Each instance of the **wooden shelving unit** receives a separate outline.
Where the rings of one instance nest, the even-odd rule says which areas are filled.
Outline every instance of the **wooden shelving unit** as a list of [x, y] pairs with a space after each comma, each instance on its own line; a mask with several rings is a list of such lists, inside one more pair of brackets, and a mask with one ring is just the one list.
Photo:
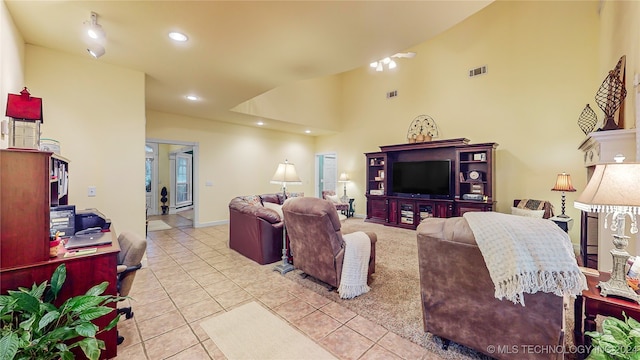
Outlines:
[[[469, 139], [459, 138], [426, 142], [422, 143], [381, 146], [379, 152], [366, 153], [366, 173], [367, 221], [381, 223], [387, 225], [415, 229], [424, 218], [431, 217], [444, 217], [459, 216], [469, 211], [492, 211], [495, 206], [495, 151], [497, 143], [469, 144]], [[398, 161], [406, 162], [411, 161], [438, 160], [451, 160], [452, 193], [450, 199], [436, 199], [420, 197], [408, 197], [404, 194], [395, 194], [391, 191], [393, 183], [393, 164]], [[466, 200], [464, 195], [474, 193], [481, 195], [478, 200]], [[472, 170], [479, 174], [478, 179], [470, 179], [469, 174]]]

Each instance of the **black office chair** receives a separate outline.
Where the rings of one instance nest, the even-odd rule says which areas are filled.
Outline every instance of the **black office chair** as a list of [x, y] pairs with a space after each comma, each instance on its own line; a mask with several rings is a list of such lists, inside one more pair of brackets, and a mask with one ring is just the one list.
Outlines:
[[[118, 238], [120, 249], [118, 256], [117, 277], [117, 291], [120, 296], [128, 296], [132, 286], [136, 271], [142, 267], [141, 261], [144, 255], [146, 249], [147, 243], [146, 239], [139, 236], [131, 232], [122, 232]], [[118, 308], [118, 314], [124, 314], [127, 320], [132, 318], [134, 314], [131, 307]], [[124, 337], [118, 335], [118, 345], [124, 341]]]

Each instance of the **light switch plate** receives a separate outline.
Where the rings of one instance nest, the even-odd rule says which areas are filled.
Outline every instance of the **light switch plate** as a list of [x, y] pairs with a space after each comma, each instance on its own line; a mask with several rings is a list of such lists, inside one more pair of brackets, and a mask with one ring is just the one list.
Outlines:
[[91, 197], [95, 197], [96, 195], [96, 187], [94, 186], [89, 186], [88, 189], [88, 196]]

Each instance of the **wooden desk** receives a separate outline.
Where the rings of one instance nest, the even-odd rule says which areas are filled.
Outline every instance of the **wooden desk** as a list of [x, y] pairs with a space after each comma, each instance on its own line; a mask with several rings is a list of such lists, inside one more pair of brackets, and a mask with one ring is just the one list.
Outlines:
[[[65, 263], [67, 271], [67, 278], [58, 296], [57, 306], [70, 297], [84, 294], [88, 289], [104, 281], [109, 283], [104, 295], [116, 295], [117, 263], [117, 255], [120, 250], [115, 232], [111, 231], [112, 244], [97, 247], [97, 253], [64, 258], [64, 252], [60, 252], [57, 257], [44, 261], [37, 262], [25, 265], [0, 269], [0, 293], [4, 294], [9, 290], [17, 289], [19, 287], [30, 287], [35, 283], [39, 284], [50, 279], [55, 269], [61, 264]], [[115, 328], [107, 332], [101, 333], [97, 337], [105, 342], [106, 349], [101, 354], [101, 359], [109, 359], [117, 356], [117, 329]], [[113, 312], [96, 320], [95, 324], [103, 328], [118, 315], [115, 310]], [[107, 305], [115, 309], [115, 302]]]
[[[640, 321], [640, 305], [630, 300], [610, 296], [606, 297], [601, 296], [599, 288], [596, 287], [600, 281], [606, 281], [610, 278], [610, 274], [601, 272], [599, 277], [593, 276], [586, 276], [588, 286], [588, 290], [584, 290], [581, 296], [576, 297], [574, 310], [575, 322], [574, 332], [576, 345], [586, 345], [585, 349], [590, 349], [591, 342], [591, 338], [583, 335], [585, 331], [596, 331], [596, 325], [595, 321], [596, 315], [610, 316], [623, 319], [622, 311], [628, 316]], [[580, 354], [584, 356], [587, 354]]]

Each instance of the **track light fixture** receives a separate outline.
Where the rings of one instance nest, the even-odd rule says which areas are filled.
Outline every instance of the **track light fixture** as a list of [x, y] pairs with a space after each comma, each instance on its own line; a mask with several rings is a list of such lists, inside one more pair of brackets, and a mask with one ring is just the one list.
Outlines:
[[376, 61], [370, 63], [370, 67], [375, 68], [375, 72], [382, 72], [384, 69], [384, 65], [386, 65], [387, 69], [391, 70], [397, 68], [397, 63], [392, 58], [411, 58], [415, 57], [416, 53], [414, 52], [408, 52], [406, 53], [397, 53], [389, 57], [385, 57], [384, 59]]
[[84, 23], [87, 25], [87, 33], [89, 37], [95, 40], [102, 39], [106, 38], [106, 34], [101, 25], [97, 23], [98, 14], [94, 12], [91, 12], [91, 17], [90, 21]]
[[105, 49], [102, 45], [98, 44], [95, 44], [88, 47], [87, 50], [90, 55], [97, 59], [103, 55], [105, 54]]
[[103, 45], [106, 38], [106, 34], [102, 27], [98, 22], [98, 14], [92, 11], [90, 20], [84, 22], [88, 37], [89, 36], [87, 48], [86, 48], [89, 54], [96, 59], [99, 58], [105, 54], [105, 49]]

